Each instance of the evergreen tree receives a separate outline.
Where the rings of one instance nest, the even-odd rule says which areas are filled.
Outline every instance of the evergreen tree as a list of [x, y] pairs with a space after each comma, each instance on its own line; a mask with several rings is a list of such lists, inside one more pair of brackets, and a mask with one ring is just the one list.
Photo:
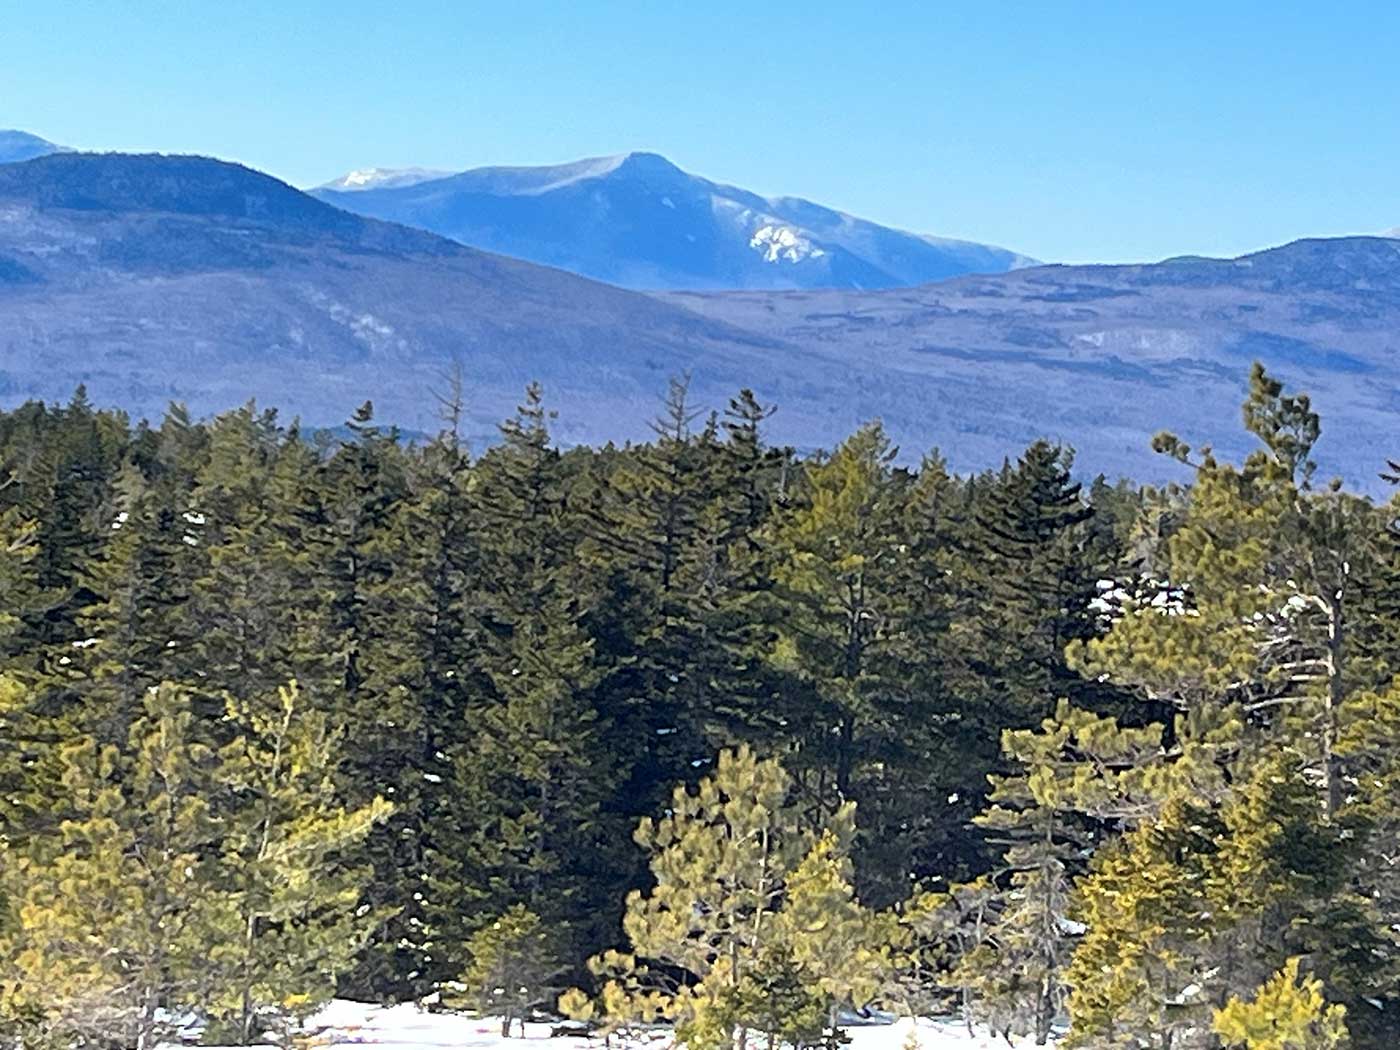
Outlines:
[[7, 895], [15, 916], [0, 971], [0, 1012], [24, 1024], [28, 1039], [109, 1041], [146, 1050], [168, 1035], [178, 1010], [202, 1004], [212, 979], [206, 958], [210, 942], [217, 942], [223, 916], [218, 897], [208, 892], [210, 859], [217, 851], [219, 829], [211, 801], [217, 794], [214, 753], [198, 741], [188, 698], [174, 687], [163, 686], [148, 693], [141, 716], [133, 721], [126, 748], [79, 737], [62, 748], [74, 814], [57, 835], [28, 839], [9, 865]]
[[[0, 666], [7, 666], [23, 653], [26, 639], [26, 620], [34, 615], [40, 599], [35, 560], [37, 553], [37, 525], [25, 517], [22, 505], [0, 502], [0, 597]], [[13, 474], [0, 482], [0, 501], [4, 500], [8, 490], [16, 487], [17, 480]]]
[[525, 1022], [532, 1011], [548, 1004], [552, 1006], [558, 993], [557, 982], [563, 971], [557, 939], [536, 915], [519, 904], [473, 933], [466, 947], [468, 963], [460, 978], [466, 1005], [483, 1013], [501, 1017], [501, 1037], [509, 1039], [513, 1025], [518, 1024], [521, 1037], [525, 1036]]
[[[695, 793], [678, 786], [667, 816], [659, 821], [642, 820], [636, 839], [652, 852], [653, 890], [629, 894], [624, 922], [632, 953], [607, 952], [591, 965], [604, 983], [600, 997], [607, 1014], [615, 1019], [665, 1015], [676, 1018], [678, 1035], [693, 1047], [741, 1047], [745, 1030], [763, 1019], [739, 1013], [739, 1003], [754, 1001], [753, 981], [766, 979], [757, 970], [761, 960], [788, 959], [787, 974], [804, 974], [802, 984], [825, 994], [858, 990], [851, 959], [861, 946], [849, 944], [839, 958], [832, 939], [858, 922], [845, 880], [839, 843], [850, 836], [851, 809], [840, 810], [829, 835], [816, 840], [802, 829], [802, 816], [790, 800], [791, 781], [777, 762], [758, 760], [747, 748], [721, 753], [715, 772], [701, 781]], [[796, 911], [790, 917], [781, 906], [791, 883]], [[834, 902], [836, 914], [820, 917], [815, 913]], [[678, 971], [687, 976], [678, 982], [668, 975]]]
[[620, 765], [628, 771], [623, 795], [634, 803], [628, 818], [662, 803], [669, 788], [711, 754], [703, 732], [713, 693], [705, 665], [715, 657], [704, 634], [700, 605], [703, 589], [714, 580], [716, 545], [725, 543], [723, 515], [716, 521], [716, 472], [722, 453], [714, 421], [697, 434], [692, 428], [698, 414], [690, 405], [688, 377], [672, 378], [660, 415], [650, 422], [653, 440], [615, 453], [580, 494], [585, 532], [578, 559], [597, 574], [600, 593], [589, 621], [600, 642], [598, 705], [624, 745]]
[[55, 663], [63, 672], [57, 682], [80, 727], [103, 744], [119, 744], [141, 711], [146, 691], [164, 681], [185, 679], [190, 641], [180, 614], [202, 560], [197, 519], [189, 497], [203, 442], [180, 407], [174, 405], [159, 433], [142, 432], [113, 482], [112, 502], [104, 508], [105, 538], [94, 559], [80, 566], [82, 583], [91, 601], [78, 612], [75, 633], [57, 642]]
[[997, 705], [999, 725], [1028, 724], [1048, 714], [1055, 698], [1064, 695], [1080, 706], [1094, 706], [1096, 691], [1066, 667], [1065, 646], [1097, 634], [1094, 606], [1098, 581], [1113, 571], [1108, 554], [1095, 541], [1094, 510], [1071, 475], [1072, 454], [1065, 448], [1040, 440], [1029, 447], [1016, 464], [985, 485], [973, 501], [970, 526], [963, 539], [964, 562], [960, 569], [964, 609], [971, 605], [980, 611], [970, 619], [971, 635], [964, 640], [975, 681], [969, 683], [983, 702]]
[[312, 488], [319, 473], [319, 457], [295, 425], [283, 430], [274, 413], [249, 405], [216, 418], [209, 426], [208, 456], [190, 497], [204, 555], [201, 574], [192, 582], [189, 602], [182, 611], [192, 665], [196, 667], [212, 708], [221, 714], [226, 693], [248, 703], [274, 694], [281, 684], [295, 678], [318, 705], [328, 704], [340, 691], [326, 605], [319, 587], [320, 572], [328, 565], [325, 532]]
[[900, 585], [908, 550], [902, 512], [907, 484], [890, 466], [895, 452], [878, 423], [859, 430], [825, 462], [808, 466], [803, 497], [777, 523], [774, 543], [781, 556], [774, 573], [786, 608], [773, 660], [813, 686], [816, 708], [802, 716], [803, 730], [793, 768], [819, 822], [848, 801], [861, 798], [861, 780], [881, 769], [873, 741], [895, 735], [890, 727], [917, 724], [923, 712], [919, 696], [909, 694], [903, 681], [896, 677], [892, 651], [909, 615], [907, 596]]
[[1313, 978], [1299, 979], [1299, 958], [1289, 960], [1282, 970], [1260, 987], [1256, 996], [1249, 1003], [1236, 998], [1215, 1014], [1215, 1028], [1227, 1045], [1245, 1050], [1341, 1050], [1349, 1044], [1344, 1007], [1328, 1004], [1322, 994], [1321, 982]]
[[268, 1030], [287, 1042], [299, 1023], [334, 995], [336, 978], [350, 969], [356, 953], [386, 915], [358, 908], [371, 871], [347, 867], [343, 860], [392, 810], [381, 798], [352, 811], [340, 804], [332, 776], [340, 762], [345, 733], [332, 727], [323, 713], [312, 709], [294, 682], [278, 690], [275, 703], [231, 701], [227, 717], [241, 733], [220, 751], [219, 779], [229, 792], [216, 886], [232, 927], [211, 954], [222, 979], [207, 1008], [224, 1022], [228, 1036], [242, 1046], [258, 1042]]
[[[1197, 476], [1183, 520], [1168, 542], [1168, 577], [1153, 594], [1130, 603], [1108, 634], [1074, 650], [1073, 659], [1089, 675], [1108, 674], [1155, 697], [1207, 715], [1235, 702], [1256, 721], [1291, 721], [1311, 753], [1323, 785], [1326, 812], [1335, 817], [1343, 802], [1343, 774], [1337, 748], [1343, 704], [1352, 691], [1375, 683], [1375, 675], [1353, 658], [1348, 639], [1359, 626], [1352, 608], [1359, 576], [1375, 558], [1374, 540], [1380, 535], [1368, 502], [1335, 489], [1313, 493], [1308, 456], [1321, 427], [1305, 396], [1284, 396], [1281, 385], [1256, 364], [1244, 412], [1246, 422], [1266, 447], [1237, 468], [1217, 462], [1208, 449], [1197, 464]], [[1185, 460], [1191, 449], [1170, 435], [1159, 435], [1157, 447]]]
[[1008, 730], [1003, 733], [1003, 750], [1017, 772], [991, 776], [990, 807], [975, 820], [1003, 850], [994, 919], [986, 936], [960, 959], [956, 980], [971, 991], [975, 1011], [998, 1031], [1032, 1035], [1043, 1045], [1067, 998], [1066, 970], [1081, 927], [1072, 917], [1072, 880], [1082, 871], [1084, 859], [1115, 825], [1130, 825], [1153, 815], [1165, 797], [1181, 787], [1197, 791], [1207, 778], [1194, 761], [1166, 762], [1160, 727], [1122, 728], [1113, 719], [1074, 709], [1062, 700], [1054, 718], [1044, 720], [1039, 730]]
[[1147, 1050], [1183, 1050], [1203, 1043], [1210, 1030], [1213, 926], [1205, 887], [1221, 833], [1217, 814], [1186, 797], [1169, 798], [1157, 816], [1098, 850], [1089, 873], [1077, 888], [1074, 917], [1084, 928], [1066, 975], [1071, 990], [1068, 1003], [1072, 1026], [1066, 1045], [1073, 1047], [1125, 1046]]
[[604, 899], [619, 889], [607, 865], [607, 824], [603, 808], [612, 780], [608, 751], [599, 741], [600, 728], [592, 691], [599, 678], [586, 618], [586, 596], [578, 590], [560, 457], [551, 446], [540, 390], [532, 386], [516, 418], [502, 427], [504, 442], [480, 463], [477, 492], [483, 523], [481, 558], [484, 585], [480, 665], [485, 688], [474, 693], [464, 717], [470, 720], [452, 757], [453, 836], [437, 858], [456, 892], [444, 890], [434, 919], [435, 937], [444, 944], [464, 943], [473, 930], [520, 904], [569, 940], [597, 946], [603, 937], [598, 912]]

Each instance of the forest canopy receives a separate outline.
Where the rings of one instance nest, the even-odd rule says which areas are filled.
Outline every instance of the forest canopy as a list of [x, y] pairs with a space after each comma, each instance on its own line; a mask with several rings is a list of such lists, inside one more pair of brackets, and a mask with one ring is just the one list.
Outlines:
[[[1393, 509], [1318, 478], [1310, 458], [1322, 426], [1310, 403], [1256, 366], [1242, 417], [1260, 448], [1237, 465], [1164, 433], [1154, 445], [1192, 468], [1192, 483], [1157, 487], [1075, 474], [1071, 449], [1041, 440], [982, 473], [955, 475], [935, 450], [907, 467], [877, 422], [808, 456], [764, 440], [770, 409], [744, 390], [719, 414], [698, 417], [674, 380], [646, 444], [559, 449], [542, 390], [532, 386], [492, 447], [471, 451], [456, 437], [452, 397], [441, 434], [409, 442], [365, 406], [337, 433], [310, 433], [253, 404], [198, 422], [175, 404], [157, 426], [91, 405], [81, 389], [67, 405], [25, 404], [0, 416], [0, 1039], [149, 1047], [167, 1035], [172, 1011], [198, 1009], [225, 1042], [285, 1034], [333, 993], [383, 1001], [445, 996], [515, 1020], [563, 999], [570, 1013], [613, 1028], [666, 1017], [700, 1050], [754, 1029], [797, 1047], [831, 1036], [840, 1006], [961, 1011], [971, 1023], [1084, 1047], [1388, 1047], [1400, 1038], [1400, 687], [1400, 555]], [[731, 897], [704, 896], [720, 870]]]

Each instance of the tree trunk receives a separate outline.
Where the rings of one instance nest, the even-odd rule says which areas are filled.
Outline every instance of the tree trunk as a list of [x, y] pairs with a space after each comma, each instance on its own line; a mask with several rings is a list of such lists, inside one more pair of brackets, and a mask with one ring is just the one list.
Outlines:
[[1345, 684], [1343, 675], [1344, 621], [1341, 589], [1336, 589], [1328, 597], [1328, 628], [1326, 664], [1327, 678], [1326, 705], [1322, 735], [1323, 767], [1326, 796], [1326, 815], [1330, 819], [1335, 817], [1343, 802], [1340, 762], [1336, 754], [1336, 748], [1341, 709], [1345, 694]]
[[155, 1016], [156, 1012], [156, 997], [154, 989], [148, 986], [142, 990], [140, 1009], [135, 1036], [135, 1050], [150, 1050], [154, 1044], [154, 1040], [156, 1024]]

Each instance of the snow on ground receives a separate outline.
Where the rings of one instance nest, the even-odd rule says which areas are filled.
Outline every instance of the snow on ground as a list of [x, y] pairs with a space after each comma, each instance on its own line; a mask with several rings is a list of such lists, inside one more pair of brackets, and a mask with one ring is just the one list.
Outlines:
[[[572, 1037], [551, 1037], [551, 1025], [543, 1023], [526, 1024], [526, 1037], [501, 1038], [499, 1019], [460, 1014], [425, 1012], [411, 1004], [385, 1007], [335, 1000], [309, 1021], [309, 1030], [323, 1033], [312, 1041], [318, 1046], [352, 1047], [366, 1044], [391, 1050], [578, 1050], [602, 1050], [603, 1040]], [[914, 1034], [919, 1050], [1008, 1050], [1006, 1041], [983, 1033], [973, 1037], [956, 1021], [903, 1018], [891, 1024], [866, 1024], [849, 1026], [850, 1050], [910, 1050], [915, 1045], [909, 1037]], [[660, 1029], [650, 1036], [625, 1042], [614, 1038], [610, 1044], [613, 1050], [670, 1050], [671, 1033]], [[1014, 1044], [1018, 1048], [1029, 1048], [1030, 1040]]]

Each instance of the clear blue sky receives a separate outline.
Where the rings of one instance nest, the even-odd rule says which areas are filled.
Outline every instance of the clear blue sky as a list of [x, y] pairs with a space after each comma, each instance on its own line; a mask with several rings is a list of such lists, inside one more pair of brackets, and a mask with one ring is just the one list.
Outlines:
[[242, 161], [303, 186], [356, 167], [418, 165], [456, 169], [486, 164], [555, 162], [634, 149], [658, 150], [688, 170], [761, 192], [799, 195], [907, 229], [1000, 243], [1048, 260], [1138, 261], [1180, 253], [1236, 254], [1301, 236], [1380, 231], [1400, 224], [1400, 10], [1396, 3], [1178, 2], [700, 2], [413, 2], [0, 0], [0, 127], [19, 127], [76, 147], [200, 152]]

